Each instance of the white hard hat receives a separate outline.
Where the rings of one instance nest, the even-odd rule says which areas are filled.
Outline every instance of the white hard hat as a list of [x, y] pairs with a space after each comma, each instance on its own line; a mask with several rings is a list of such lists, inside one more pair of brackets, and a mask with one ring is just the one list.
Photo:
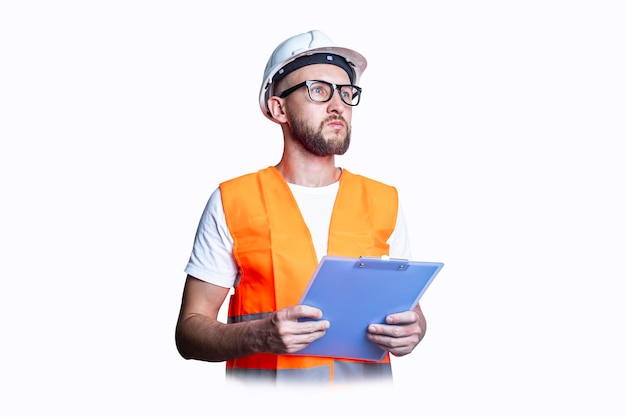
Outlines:
[[[271, 115], [268, 108], [267, 103], [268, 99], [274, 94], [273, 89], [275, 82], [275, 77], [288, 64], [301, 57], [327, 53], [340, 56], [346, 60], [353, 73], [350, 77], [353, 84], [358, 84], [360, 77], [367, 65], [366, 59], [359, 53], [350, 49], [336, 46], [323, 32], [316, 30], [311, 31], [293, 36], [282, 42], [272, 53], [267, 63], [263, 77], [259, 98], [261, 110], [265, 116], [271, 119]], [[333, 59], [329, 55], [328, 60]], [[343, 68], [347, 70], [344, 64]]]

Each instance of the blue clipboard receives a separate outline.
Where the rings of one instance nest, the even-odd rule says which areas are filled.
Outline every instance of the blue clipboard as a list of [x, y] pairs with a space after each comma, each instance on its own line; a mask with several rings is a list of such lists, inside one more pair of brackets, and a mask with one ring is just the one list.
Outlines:
[[421, 262], [389, 258], [373, 258], [367, 257], [355, 258], [331, 256], [324, 256], [320, 262], [301, 299], [300, 304], [318, 307], [323, 313], [322, 319], [330, 320], [330, 326], [325, 335], [294, 355], [318, 356], [379, 361], [385, 357], [385, 351], [366, 338], [367, 325], [378, 323], [382, 324], [388, 314], [412, 310], [442, 267], [444, 263], [436, 262]]

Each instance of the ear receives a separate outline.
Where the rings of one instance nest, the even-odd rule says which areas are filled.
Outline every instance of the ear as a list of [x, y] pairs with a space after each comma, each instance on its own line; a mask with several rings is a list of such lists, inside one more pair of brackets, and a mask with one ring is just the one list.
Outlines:
[[281, 123], [286, 122], [287, 118], [284, 107], [284, 104], [281, 98], [273, 96], [268, 99], [268, 108], [272, 116], [277, 122]]

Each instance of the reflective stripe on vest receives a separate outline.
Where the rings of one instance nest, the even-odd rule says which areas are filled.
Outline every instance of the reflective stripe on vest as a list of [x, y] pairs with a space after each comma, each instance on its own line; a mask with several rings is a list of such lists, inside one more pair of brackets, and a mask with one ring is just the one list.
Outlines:
[[[287, 183], [274, 167], [270, 167], [220, 184], [226, 222], [234, 242], [233, 255], [240, 269], [240, 281], [231, 298], [229, 308], [229, 323], [261, 318], [278, 309], [297, 304], [318, 262], [311, 236]], [[398, 206], [397, 193], [395, 188], [349, 172], [344, 168], [330, 222], [328, 245], [328, 254], [339, 256], [380, 256], [389, 254], [387, 241], [395, 226]], [[367, 362], [303, 356], [257, 354], [227, 362], [228, 374], [235, 375], [255, 373], [273, 375], [274, 381], [285, 374], [293, 375], [307, 373], [331, 381], [340, 377], [337, 373], [352, 375], [391, 374], [388, 354], [382, 362]], [[369, 367], [378, 371], [356, 371], [351, 368], [365, 369]]]

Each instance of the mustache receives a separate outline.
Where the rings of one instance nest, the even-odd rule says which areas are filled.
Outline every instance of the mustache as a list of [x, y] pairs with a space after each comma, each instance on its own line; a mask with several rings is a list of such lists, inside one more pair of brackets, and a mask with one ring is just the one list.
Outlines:
[[332, 121], [337, 121], [335, 120], [341, 121], [347, 126], [349, 126], [348, 122], [343, 117], [343, 116], [334, 114], [330, 116], [324, 120], [323, 124], [325, 124]]

